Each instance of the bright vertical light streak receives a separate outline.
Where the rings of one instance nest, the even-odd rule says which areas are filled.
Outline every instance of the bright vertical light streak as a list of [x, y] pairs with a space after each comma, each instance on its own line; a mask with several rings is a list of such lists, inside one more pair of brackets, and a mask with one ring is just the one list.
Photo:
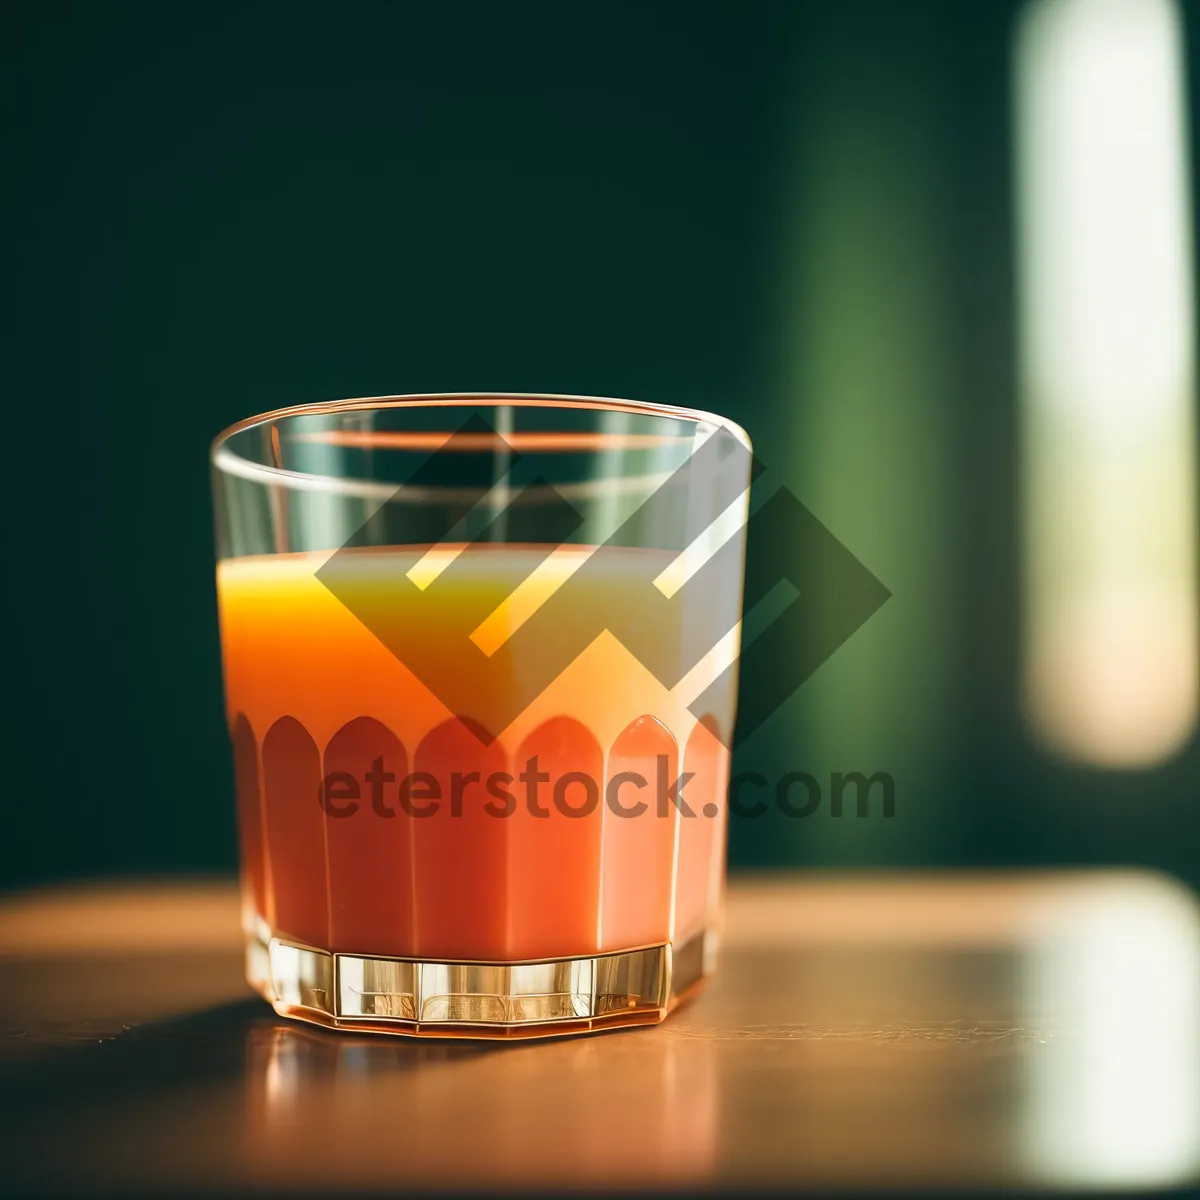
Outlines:
[[1047, 1039], [1023, 1065], [1027, 1091], [1018, 1124], [1022, 1149], [1041, 1182], [1082, 1187], [1155, 1188], [1192, 1178], [1200, 1167], [1200, 1075], [1200, 911], [1188, 890], [1155, 877], [1097, 882], [1034, 913], [1021, 963], [1025, 1010], [1046, 1023]]
[[1034, 0], [1021, 19], [1016, 46], [1025, 598], [1023, 682], [1029, 719], [1041, 739], [1064, 756], [1109, 768], [1147, 766], [1175, 752], [1191, 734], [1197, 717], [1197, 669], [1191, 256], [1179, 18], [1171, 0]]

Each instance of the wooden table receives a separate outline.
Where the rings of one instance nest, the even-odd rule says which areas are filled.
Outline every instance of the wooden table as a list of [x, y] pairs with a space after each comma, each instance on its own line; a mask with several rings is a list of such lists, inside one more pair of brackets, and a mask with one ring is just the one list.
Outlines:
[[1135, 873], [1047, 877], [749, 878], [731, 886], [721, 968], [707, 992], [660, 1027], [534, 1043], [490, 1044], [341, 1036], [281, 1021], [242, 984], [236, 894], [227, 882], [85, 888], [21, 896], [0, 903], [0, 1148], [5, 1190], [83, 1189], [162, 1190], [343, 1188], [676, 1189], [689, 1193], [716, 1188], [884, 1189], [1181, 1186], [1196, 1179], [1200, 1149], [1200, 919], [1194, 897], [1167, 879]]

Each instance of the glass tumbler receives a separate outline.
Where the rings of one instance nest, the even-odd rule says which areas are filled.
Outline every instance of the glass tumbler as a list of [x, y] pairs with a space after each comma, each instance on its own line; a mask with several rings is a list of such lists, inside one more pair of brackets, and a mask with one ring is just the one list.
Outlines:
[[227, 716], [235, 763], [248, 981], [282, 1014], [336, 1028], [416, 1035], [486, 1037], [543, 1036], [659, 1021], [714, 969], [722, 890], [751, 451], [744, 431], [707, 413], [616, 400], [488, 393], [374, 398], [285, 409], [236, 424], [217, 439], [212, 455], [218, 548], [217, 580]]

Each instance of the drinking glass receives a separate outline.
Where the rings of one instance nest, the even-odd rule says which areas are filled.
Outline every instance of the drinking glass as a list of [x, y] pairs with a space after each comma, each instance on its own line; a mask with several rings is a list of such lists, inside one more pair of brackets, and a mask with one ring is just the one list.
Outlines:
[[718, 940], [751, 453], [747, 435], [730, 421], [702, 412], [618, 400], [509, 394], [376, 397], [280, 410], [238, 423], [216, 439], [212, 455], [218, 550], [217, 580], [226, 702], [237, 790], [247, 979], [281, 1014], [352, 1031], [479, 1037], [540, 1036], [659, 1021], [713, 971]]

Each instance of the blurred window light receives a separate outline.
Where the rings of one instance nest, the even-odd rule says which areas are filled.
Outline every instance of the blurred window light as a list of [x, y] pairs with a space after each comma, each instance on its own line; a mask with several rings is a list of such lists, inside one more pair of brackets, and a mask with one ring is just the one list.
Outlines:
[[1183, 747], [1197, 718], [1197, 667], [1191, 257], [1180, 17], [1172, 0], [1033, 0], [1018, 25], [1015, 63], [1023, 441], [1024, 598], [1023, 687], [1029, 721], [1040, 739], [1062, 756], [1105, 768], [1152, 766]]

